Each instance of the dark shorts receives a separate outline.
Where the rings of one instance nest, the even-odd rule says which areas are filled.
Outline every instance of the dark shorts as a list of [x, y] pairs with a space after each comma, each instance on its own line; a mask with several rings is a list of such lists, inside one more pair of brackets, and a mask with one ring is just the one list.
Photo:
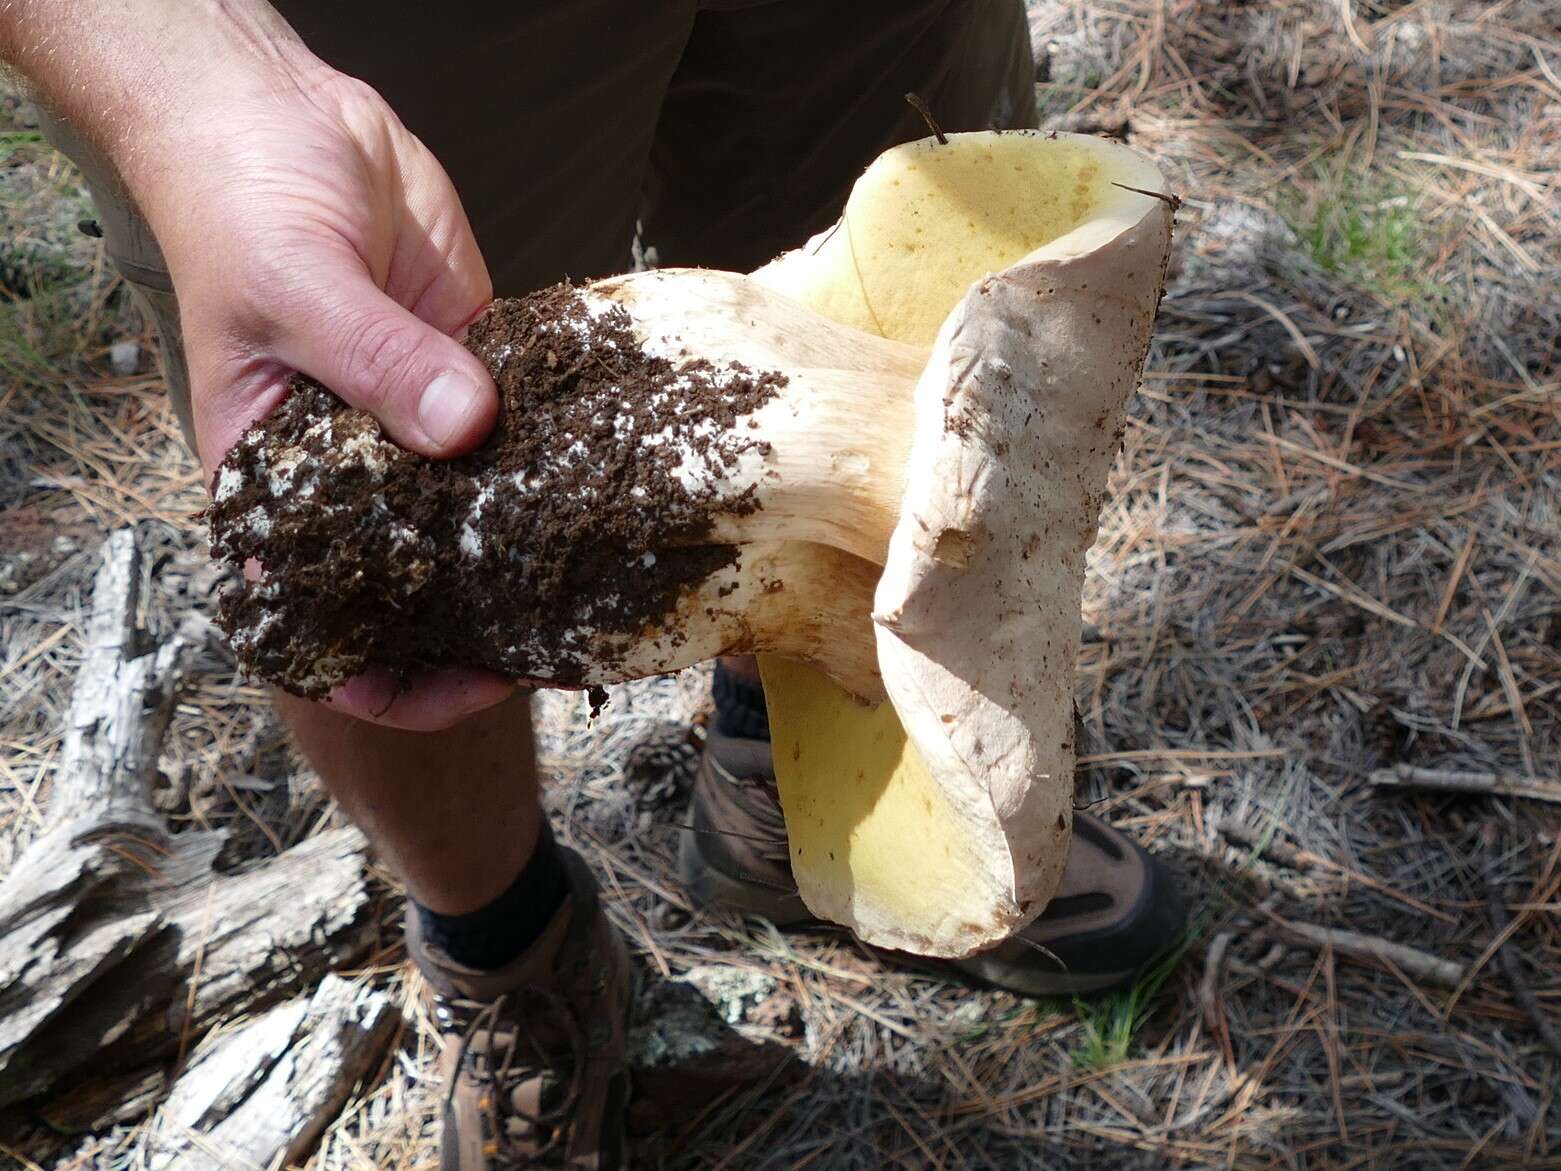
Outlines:
[[[1030, 126], [1034, 116], [1033, 68], [1022, 0], [566, 0], [470, 0], [433, 6], [421, 0], [272, 0], [321, 58], [375, 86], [447, 169], [461, 197], [500, 295], [516, 295], [567, 277], [583, 279], [628, 269], [637, 229], [651, 263], [749, 270], [832, 222], [858, 173], [884, 148], [928, 133], [902, 95], [918, 92], [949, 131]], [[104, 159], [67, 126], [46, 125], [55, 144], [82, 167], [95, 198], [111, 257], [145, 301], [164, 340], [165, 369], [181, 422], [190, 435], [187, 376], [179, 345], [177, 303], [160, 251]]]

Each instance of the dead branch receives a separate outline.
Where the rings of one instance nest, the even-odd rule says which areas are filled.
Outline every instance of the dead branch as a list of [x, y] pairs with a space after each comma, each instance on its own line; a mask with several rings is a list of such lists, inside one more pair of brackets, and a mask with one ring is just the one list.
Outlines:
[[1280, 840], [1276, 833], [1266, 832], [1227, 816], [1218, 820], [1216, 827], [1219, 833], [1238, 845], [1257, 851], [1260, 856], [1272, 862], [1300, 871], [1310, 869], [1312, 859], [1302, 851]]
[[1544, 778], [1524, 778], [1509, 774], [1431, 769], [1399, 764], [1391, 768], [1376, 770], [1370, 776], [1371, 783], [1379, 787], [1427, 789], [1437, 791], [1522, 798], [1561, 804], [1561, 781]]
[[1330, 946], [1340, 955], [1348, 958], [1388, 964], [1429, 985], [1447, 988], [1457, 987], [1465, 977], [1466, 968], [1462, 965], [1399, 943], [1342, 929], [1330, 928], [1271, 916], [1271, 921], [1285, 935], [1316, 946]]
[[1226, 954], [1234, 938], [1234, 932], [1224, 931], [1216, 935], [1207, 952], [1200, 988], [1200, 1006], [1205, 1023], [1210, 1030], [1218, 1033], [1223, 1017], [1219, 1003], [1219, 985]]

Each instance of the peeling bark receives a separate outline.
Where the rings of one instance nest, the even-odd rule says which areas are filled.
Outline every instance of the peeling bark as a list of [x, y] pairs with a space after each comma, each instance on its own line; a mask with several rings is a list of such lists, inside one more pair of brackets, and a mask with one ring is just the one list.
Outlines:
[[399, 1015], [386, 996], [329, 974], [311, 996], [278, 1006], [239, 1030], [214, 1037], [197, 1049], [148, 1130], [139, 1157], [149, 1171], [226, 1171], [230, 1168], [284, 1166], [299, 1160], [314, 1144], [355, 1087], [382, 1058], [395, 1033]]

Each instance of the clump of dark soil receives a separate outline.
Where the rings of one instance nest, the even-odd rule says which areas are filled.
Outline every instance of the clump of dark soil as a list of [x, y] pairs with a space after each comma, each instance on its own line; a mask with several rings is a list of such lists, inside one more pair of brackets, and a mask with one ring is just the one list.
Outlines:
[[258, 560], [264, 575], [235, 586], [222, 601], [221, 620], [246, 671], [303, 696], [318, 697], [371, 664], [406, 671], [435, 666], [473, 666], [561, 686], [581, 686], [613, 674], [592, 634], [635, 635], [669, 616], [683, 592], [737, 561], [736, 546], [704, 543], [716, 512], [752, 511], [752, 495], [720, 492], [721, 475], [746, 451], [767, 446], [734, 425], [776, 395], [782, 375], [646, 352], [623, 309], [589, 307], [575, 289], [563, 284], [522, 299], [496, 302], [468, 333], [467, 347], [489, 366], [503, 404], [496, 429], [480, 450], [454, 461], [436, 461], [405, 451], [384, 437], [376, 421], [311, 380], [295, 377], [285, 404], [246, 434], [222, 462], [210, 515], [213, 553], [235, 567]]

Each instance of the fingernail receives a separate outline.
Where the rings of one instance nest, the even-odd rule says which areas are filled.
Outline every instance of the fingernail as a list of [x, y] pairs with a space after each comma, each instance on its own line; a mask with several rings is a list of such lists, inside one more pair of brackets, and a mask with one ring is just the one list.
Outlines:
[[472, 413], [478, 407], [481, 391], [465, 374], [447, 370], [431, 381], [421, 395], [418, 406], [418, 423], [427, 436], [440, 447], [450, 445], [464, 430]]

